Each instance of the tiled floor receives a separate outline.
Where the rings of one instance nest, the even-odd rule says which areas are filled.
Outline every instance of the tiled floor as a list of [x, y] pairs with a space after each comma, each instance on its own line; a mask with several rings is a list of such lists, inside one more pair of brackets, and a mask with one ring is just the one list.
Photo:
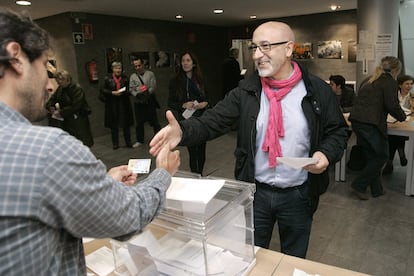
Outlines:
[[[315, 214], [307, 258], [316, 261], [378, 276], [407, 275], [414, 275], [414, 197], [404, 196], [405, 184], [405, 168], [398, 165], [397, 158], [394, 162], [394, 173], [383, 177], [386, 194], [381, 197], [364, 201], [359, 200], [351, 193], [350, 184], [356, 172], [347, 170], [347, 182], [334, 182], [333, 171], [331, 167], [331, 183], [327, 191], [320, 199], [320, 206]], [[236, 137], [236, 133], [232, 132], [207, 143], [207, 160], [204, 173], [219, 177], [233, 178], [234, 159], [233, 154]], [[93, 152], [109, 167], [127, 163], [129, 158], [150, 158], [146, 144], [134, 149], [122, 147], [116, 151], [112, 149], [109, 132], [108, 135], [95, 138], [95, 144], [92, 148]], [[181, 170], [189, 171], [188, 160], [187, 148], [181, 148]], [[271, 249], [279, 251], [279, 241], [276, 227], [271, 245]], [[149, 126], [146, 130], [147, 143], [152, 132]]]

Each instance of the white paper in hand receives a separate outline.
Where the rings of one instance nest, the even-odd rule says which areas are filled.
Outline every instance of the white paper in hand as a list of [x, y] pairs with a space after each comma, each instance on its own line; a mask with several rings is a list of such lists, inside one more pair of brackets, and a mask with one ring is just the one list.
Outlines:
[[305, 166], [312, 164], [316, 164], [318, 160], [319, 159], [313, 158], [307, 158], [289, 157], [277, 157], [277, 162], [280, 163], [284, 164], [293, 168], [302, 168]]
[[196, 110], [197, 109], [185, 109], [185, 110], [182, 114], [183, 118], [187, 119], [191, 117]]
[[151, 159], [130, 159], [128, 163], [128, 170], [132, 171], [134, 173], [140, 173], [142, 174], [149, 173], [150, 169], [151, 161]]

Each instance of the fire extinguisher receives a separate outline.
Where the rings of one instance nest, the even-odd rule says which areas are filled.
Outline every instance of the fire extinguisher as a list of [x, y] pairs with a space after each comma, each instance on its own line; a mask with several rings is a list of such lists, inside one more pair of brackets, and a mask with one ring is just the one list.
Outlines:
[[86, 67], [87, 72], [89, 81], [92, 83], [97, 83], [99, 80], [98, 75], [98, 71], [97, 62], [94, 60], [90, 60], [92, 61], [87, 62]]

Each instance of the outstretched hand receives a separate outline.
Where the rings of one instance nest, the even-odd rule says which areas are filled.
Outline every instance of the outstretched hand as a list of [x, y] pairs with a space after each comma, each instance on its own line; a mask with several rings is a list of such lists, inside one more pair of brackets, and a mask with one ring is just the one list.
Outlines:
[[122, 165], [120, 166], [111, 168], [108, 172], [108, 176], [109, 175], [116, 180], [120, 182], [122, 182], [126, 185], [133, 185], [135, 182], [137, 178], [137, 174], [132, 172], [128, 170], [128, 166], [126, 165]]
[[158, 155], [161, 149], [165, 146], [170, 150], [174, 149], [180, 142], [182, 137], [182, 133], [181, 128], [178, 122], [175, 118], [171, 111], [166, 111], [166, 117], [168, 121], [168, 125], [163, 128], [154, 136], [149, 145], [150, 147], [149, 153], [154, 156]]

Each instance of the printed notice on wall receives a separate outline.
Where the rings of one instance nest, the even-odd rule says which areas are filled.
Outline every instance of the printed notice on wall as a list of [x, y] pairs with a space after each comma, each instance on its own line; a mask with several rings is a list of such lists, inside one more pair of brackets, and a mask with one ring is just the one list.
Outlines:
[[392, 56], [393, 44], [392, 39], [393, 41], [392, 34], [378, 34], [376, 38], [375, 46], [376, 58], [376, 64], [379, 64], [382, 58], [386, 56]]

